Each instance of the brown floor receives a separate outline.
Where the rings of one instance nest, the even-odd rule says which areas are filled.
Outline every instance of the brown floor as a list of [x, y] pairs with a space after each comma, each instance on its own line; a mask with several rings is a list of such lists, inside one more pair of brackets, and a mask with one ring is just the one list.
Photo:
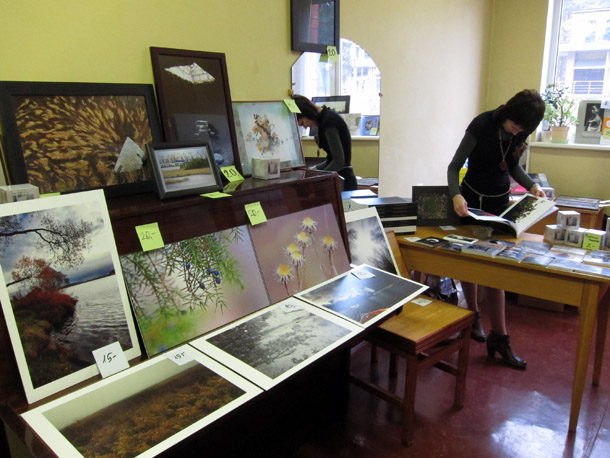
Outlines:
[[[415, 411], [414, 444], [407, 449], [400, 444], [401, 415], [399, 409], [354, 386], [350, 387], [349, 411], [343, 419], [326, 426], [299, 448], [292, 458], [429, 457], [473, 458], [488, 457], [534, 458], [541, 457], [610, 457], [610, 342], [606, 348], [601, 383], [597, 388], [591, 385], [592, 371], [590, 367], [576, 434], [567, 434], [578, 319], [577, 309], [567, 306], [563, 312], [551, 311], [516, 305], [514, 296], [510, 295], [507, 304], [507, 320], [512, 343], [516, 353], [529, 362], [526, 371], [512, 369], [487, 356], [485, 344], [471, 341], [465, 405], [461, 411], [452, 410], [454, 377], [433, 368], [419, 376]], [[362, 344], [352, 350], [352, 371], [363, 373], [370, 370], [368, 344]], [[379, 350], [378, 375], [383, 378], [387, 372], [387, 353]], [[399, 391], [404, 385], [404, 361], [400, 363], [397, 384]], [[483, 320], [487, 330], [489, 325], [483, 306]]]

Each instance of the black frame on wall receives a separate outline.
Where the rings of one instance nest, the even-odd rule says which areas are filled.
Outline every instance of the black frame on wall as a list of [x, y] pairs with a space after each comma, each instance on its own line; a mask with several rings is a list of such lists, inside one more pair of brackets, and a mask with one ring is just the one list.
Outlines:
[[340, 0], [291, 0], [291, 49], [297, 51], [304, 51], [315, 52], [325, 54], [327, 51], [327, 46], [332, 46], [339, 47], [339, 42]]

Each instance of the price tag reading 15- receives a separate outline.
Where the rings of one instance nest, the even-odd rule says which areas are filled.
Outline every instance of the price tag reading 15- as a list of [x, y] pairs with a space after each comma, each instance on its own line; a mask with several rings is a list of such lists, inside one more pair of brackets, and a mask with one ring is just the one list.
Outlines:
[[220, 169], [222, 173], [227, 179], [229, 182], [242, 181], [244, 180], [243, 176], [238, 172], [234, 165], [230, 166], [225, 166]]
[[127, 360], [119, 342], [115, 340], [115, 342], [95, 350], [92, 353], [96, 362], [99, 371], [103, 379], [104, 378], [125, 369], [129, 367]]
[[254, 225], [266, 222], [267, 220], [266, 216], [259, 201], [254, 203], [246, 204], [244, 207], [251, 224]]

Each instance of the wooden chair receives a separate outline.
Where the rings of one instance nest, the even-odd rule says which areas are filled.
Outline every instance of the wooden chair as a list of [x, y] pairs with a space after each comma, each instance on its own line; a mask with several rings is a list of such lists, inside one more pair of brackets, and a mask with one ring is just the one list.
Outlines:
[[[419, 297], [431, 301], [430, 305], [423, 306], [410, 302], [404, 305], [401, 313], [392, 317], [368, 335], [366, 339], [371, 345], [371, 364], [376, 363], [376, 347], [390, 351], [390, 376], [396, 376], [396, 355], [406, 358], [406, 376], [404, 393], [402, 397], [367, 380], [351, 374], [350, 379], [354, 384], [380, 397], [386, 401], [402, 407], [403, 413], [402, 443], [406, 446], [412, 445], [413, 431], [414, 407], [418, 374], [433, 366], [445, 371], [455, 376], [454, 408], [463, 408], [470, 339], [470, 329], [474, 319], [474, 312], [424, 296]], [[395, 256], [400, 256], [400, 252], [394, 251], [395, 238], [392, 233], [387, 235]], [[458, 356], [457, 364], [448, 363], [445, 359], [457, 352]], [[398, 265], [402, 275], [406, 271], [402, 257]]]

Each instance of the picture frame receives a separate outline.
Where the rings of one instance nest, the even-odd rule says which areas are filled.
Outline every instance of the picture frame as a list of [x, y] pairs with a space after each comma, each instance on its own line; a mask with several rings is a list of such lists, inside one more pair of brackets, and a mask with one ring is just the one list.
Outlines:
[[291, 8], [291, 49], [294, 51], [306, 51], [319, 53], [323, 54], [327, 54], [327, 46], [335, 46], [338, 51], [340, 39], [339, 27], [340, 23], [340, 0], [331, 0], [322, 2], [318, 0], [291, 0], [290, 4]]
[[0, 225], [13, 228], [13, 232], [3, 232], [0, 239], [0, 300], [17, 365], [28, 403], [35, 402], [97, 375], [99, 373], [93, 352], [115, 342], [119, 343], [127, 360], [131, 360], [141, 355], [138, 337], [113, 236], [112, 227], [103, 190], [93, 190], [5, 204], [0, 205]]
[[359, 326], [366, 328], [392, 314], [398, 310], [401, 306], [426, 290], [428, 286], [424, 285], [403, 277], [363, 264], [342, 274], [296, 294], [295, 297], [343, 318]]
[[283, 101], [234, 101], [232, 105], [241, 168], [244, 175], [252, 175], [252, 158], [280, 158], [280, 170], [285, 170], [305, 166], [305, 160], [297, 120], [295, 113], [291, 112]]
[[346, 224], [351, 258], [351, 263], [354, 265], [366, 264], [394, 274], [399, 274], [399, 268], [393, 253], [387, 236], [375, 207], [369, 207], [345, 213]]
[[218, 361], [261, 388], [268, 390], [362, 332], [362, 328], [353, 324], [348, 321], [295, 298], [292, 297], [259, 311], [190, 343], [199, 350]]
[[578, 122], [576, 126], [575, 139], [575, 143], [596, 144], [600, 144], [603, 118], [604, 118], [605, 110], [601, 106], [601, 100], [583, 100], [579, 102], [578, 117]]
[[364, 115], [364, 113], [361, 117], [359, 133], [360, 136], [379, 136], [380, 119], [380, 115]]
[[227, 67], [225, 54], [212, 52], [154, 47], [150, 47], [154, 78], [165, 142], [188, 141], [210, 141], [215, 160], [219, 166], [234, 165], [242, 173], [235, 131]]
[[[145, 361], [135, 366], [23, 413], [22, 417], [57, 456], [68, 457], [98, 456], [103, 454], [98, 448], [114, 450], [115, 455], [119, 449], [127, 456], [136, 456], [140, 458], [157, 456], [228, 414], [262, 393], [261, 389], [190, 346], [185, 345], [163, 355]], [[123, 435], [119, 431], [140, 436], [130, 441], [120, 441]]]
[[460, 217], [455, 213], [450, 195], [448, 186], [412, 186], [412, 202], [417, 204], [417, 226], [456, 226], [460, 225]]
[[162, 132], [158, 117], [153, 87], [149, 84], [71, 83], [49, 82], [4, 81], [0, 83], [0, 117], [5, 143], [6, 174], [10, 184], [30, 183], [39, 187], [41, 194], [56, 192], [69, 192], [103, 188], [109, 197], [152, 190], [152, 178], [145, 156], [145, 144], [162, 141]]
[[319, 105], [323, 105], [333, 109], [340, 114], [346, 114], [350, 112], [350, 103], [351, 95], [335, 95], [333, 96], [316, 96], [312, 97], [312, 102]]
[[222, 181], [219, 169], [214, 159], [210, 143], [206, 141], [200, 142], [184, 142], [149, 144], [146, 145], [156, 186], [157, 193], [160, 199], [189, 195], [199, 194], [222, 190]]

